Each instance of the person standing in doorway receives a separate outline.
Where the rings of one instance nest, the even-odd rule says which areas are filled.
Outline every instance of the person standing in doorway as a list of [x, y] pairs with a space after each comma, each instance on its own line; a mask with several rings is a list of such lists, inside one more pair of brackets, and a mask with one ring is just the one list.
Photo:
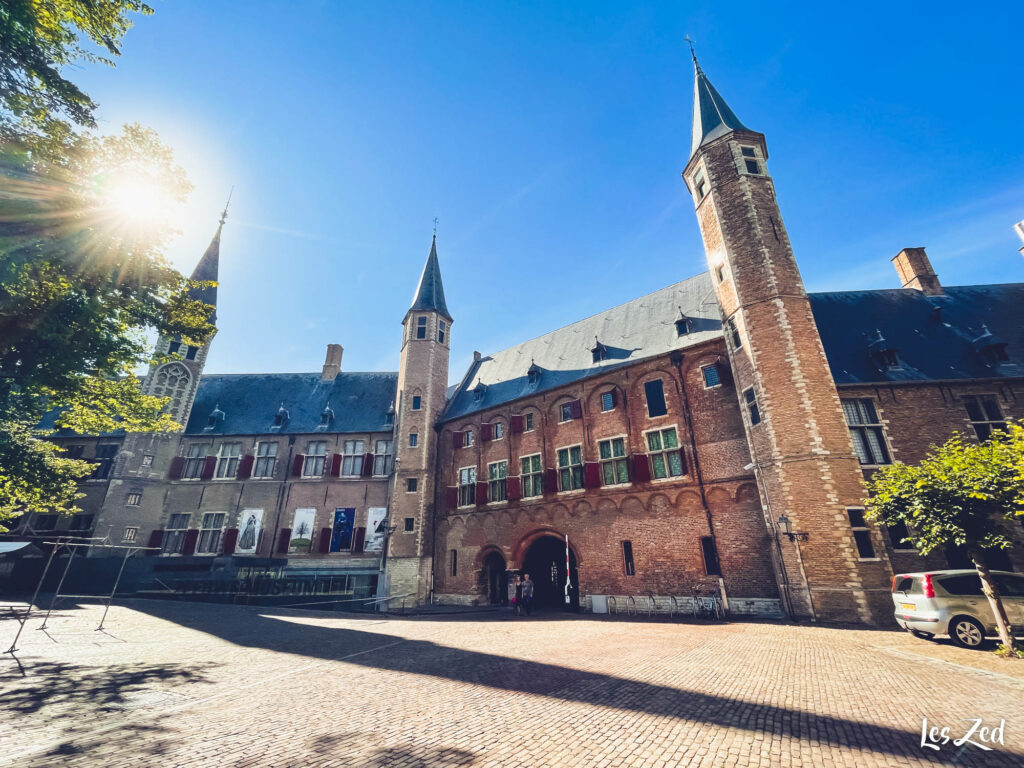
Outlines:
[[532, 600], [534, 589], [534, 584], [530, 578], [530, 574], [525, 572], [522, 587], [522, 599], [523, 605], [526, 615], [530, 615], [532, 608]]
[[522, 598], [523, 586], [521, 576], [516, 575], [513, 590], [513, 596], [512, 600], [513, 604], [513, 613], [517, 616], [522, 615], [522, 606], [523, 596]]

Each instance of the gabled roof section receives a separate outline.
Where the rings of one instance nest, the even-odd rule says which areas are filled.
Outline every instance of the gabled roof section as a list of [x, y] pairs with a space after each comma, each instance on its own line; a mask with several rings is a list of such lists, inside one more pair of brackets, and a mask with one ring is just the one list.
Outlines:
[[446, 305], [442, 280], [436, 248], [436, 234], [432, 241], [431, 249], [418, 285], [410, 311], [434, 311], [446, 318], [450, 322], [452, 318]]
[[[703, 273], [560, 329], [473, 362], [456, 391], [451, 395], [442, 420], [449, 421], [520, 398], [559, 387], [616, 368], [677, 349], [684, 349], [722, 336], [721, 318], [710, 275]], [[598, 337], [606, 353], [599, 362], [594, 362], [594, 337]], [[676, 324], [681, 312], [688, 318], [687, 333], [680, 336]], [[539, 375], [527, 375], [533, 365], [539, 369]]]
[[691, 158], [700, 147], [735, 130], [748, 130], [737, 117], [711, 83], [694, 56], [695, 77], [691, 148]]
[[[944, 296], [929, 296], [914, 289], [890, 289], [809, 294], [810, 304], [836, 384], [1024, 378], [1024, 282], [1010, 284], [944, 287]], [[882, 344], [895, 357], [876, 354]], [[998, 359], [1004, 352], [1006, 360]]]
[[[392, 432], [393, 427], [386, 416], [390, 405], [396, 398], [398, 373], [341, 372], [332, 380], [322, 381], [320, 372], [310, 373], [205, 375], [201, 377], [193, 408], [185, 430], [185, 436]], [[218, 408], [224, 416], [210, 425], [210, 416]], [[275, 416], [282, 407], [288, 415], [275, 425]], [[323, 416], [328, 404], [334, 416], [325, 423]]]

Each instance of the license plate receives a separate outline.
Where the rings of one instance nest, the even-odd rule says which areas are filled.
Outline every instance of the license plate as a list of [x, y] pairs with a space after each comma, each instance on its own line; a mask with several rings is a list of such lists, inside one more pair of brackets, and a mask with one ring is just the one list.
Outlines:
[[901, 603], [901, 608], [905, 610], [915, 610], [916, 606], [915, 604], [911, 603]]

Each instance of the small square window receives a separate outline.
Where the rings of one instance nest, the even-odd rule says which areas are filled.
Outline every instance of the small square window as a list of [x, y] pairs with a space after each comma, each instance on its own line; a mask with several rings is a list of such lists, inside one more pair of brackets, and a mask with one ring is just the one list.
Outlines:
[[721, 383], [719, 371], [717, 365], [711, 365], [707, 366], [703, 366], [701, 369], [703, 376], [705, 388], [712, 388], [720, 385]]
[[601, 403], [602, 411], [609, 411], [614, 409], [615, 405], [615, 399], [613, 390], [602, 394], [601, 397]]
[[753, 147], [741, 147], [741, 154], [745, 157], [752, 158], [756, 157], [755, 151]]
[[149, 467], [153, 465], [154, 455], [150, 454], [144, 454], [142, 458], [141, 465], [143, 467]]
[[756, 175], [760, 174], [760, 170], [758, 162], [756, 160], [746, 159], [745, 162], [745, 166], [748, 173]]
[[404, 532], [413, 532], [415, 527], [415, 519], [412, 517], [405, 517], [404, 520]]
[[534, 430], [534, 414], [529, 412], [524, 415], [524, 431], [529, 432]]
[[421, 409], [421, 396], [415, 394], [412, 398], [412, 410], [416, 411]]
[[418, 444], [418, 434], [414, 432], [409, 434], [409, 447], [416, 447]]
[[140, 492], [134, 492], [132, 493], [128, 493], [126, 497], [126, 506], [137, 506], [140, 504], [142, 495]]
[[418, 478], [408, 478], [406, 482], [407, 484], [407, 493], [413, 493], [417, 492], [418, 486]]
[[122, 541], [127, 542], [133, 542], [137, 539], [138, 528], [136, 527], [125, 527]]
[[563, 403], [560, 408], [560, 421], [564, 422], [572, 420], [572, 412], [571, 403]]

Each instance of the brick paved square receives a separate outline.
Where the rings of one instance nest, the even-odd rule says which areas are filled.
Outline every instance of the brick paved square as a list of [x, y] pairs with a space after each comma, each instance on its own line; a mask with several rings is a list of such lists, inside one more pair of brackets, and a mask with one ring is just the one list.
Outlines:
[[[88, 604], [59, 611], [43, 633], [34, 617], [19, 642], [23, 677], [9, 656], [0, 670], [0, 764], [26, 766], [490, 766], [984, 766], [1024, 766], [1024, 665], [942, 644], [919, 641], [899, 632], [771, 623], [704, 624], [553, 615], [517, 620], [501, 612], [393, 618], [267, 608], [134, 600], [111, 609], [106, 632], [94, 631], [102, 608]], [[963, 718], [982, 718], [988, 726], [1006, 720], [1004, 744], [989, 752], [972, 745], [920, 748], [923, 717], [962, 736]], [[0, 639], [7, 648], [17, 625], [10, 619], [0, 622]]]

